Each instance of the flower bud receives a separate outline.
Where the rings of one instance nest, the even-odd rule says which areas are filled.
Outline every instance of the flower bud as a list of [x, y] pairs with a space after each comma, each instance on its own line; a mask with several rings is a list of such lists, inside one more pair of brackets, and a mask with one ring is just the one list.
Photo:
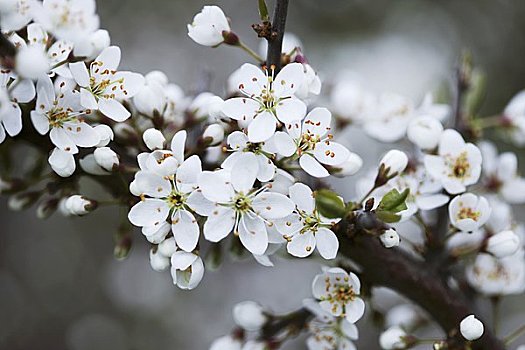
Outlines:
[[388, 329], [381, 334], [379, 340], [380, 345], [382, 349], [388, 350], [401, 349], [405, 349], [407, 345], [404, 339], [407, 335], [405, 331], [397, 326], [395, 326]]
[[165, 144], [166, 140], [164, 136], [161, 131], [158, 130], [153, 128], [151, 128], [146, 130], [143, 134], [143, 138], [144, 142], [148, 148], [152, 151], [159, 149], [163, 149]]
[[164, 91], [164, 87], [159, 83], [155, 81], [152, 81], [142, 87], [137, 94], [133, 97], [133, 101], [135, 106], [139, 112], [147, 116], [152, 117], [160, 117], [160, 114], [164, 111], [167, 102], [165, 96]]
[[118, 123], [113, 126], [113, 130], [116, 136], [120, 138], [125, 140], [130, 143], [135, 143], [139, 141], [139, 138], [136, 132], [131, 125], [130, 125], [126, 123]]
[[241, 350], [242, 348], [242, 344], [241, 340], [230, 335], [226, 335], [215, 340], [213, 342], [211, 345], [210, 350]]
[[460, 326], [460, 331], [463, 337], [468, 340], [471, 341], [479, 339], [483, 335], [484, 327], [483, 323], [479, 320], [473, 315], [469, 315], [461, 321]]
[[381, 235], [380, 234], [380, 239], [382, 243], [386, 248], [390, 248], [394, 247], [399, 246], [400, 242], [400, 238], [398, 234], [394, 229], [391, 228], [387, 230]]
[[145, 75], [145, 79], [147, 84], [154, 82], [161, 85], [162, 86], [168, 85], [169, 84], [169, 80], [167, 76], [164, 72], [158, 70], [154, 70]]
[[350, 155], [347, 161], [337, 166], [331, 167], [330, 172], [333, 175], [340, 178], [353, 175], [358, 172], [361, 168], [363, 164], [362, 158], [358, 155], [354, 153], [350, 153]]
[[16, 70], [18, 74], [22, 77], [27, 79], [36, 80], [49, 72], [50, 68], [50, 63], [48, 58], [44, 50], [37, 45], [34, 46], [30, 45], [29, 46], [21, 48], [18, 52], [16, 56], [15, 63]]
[[158, 250], [150, 249], [150, 253], [149, 256], [150, 260], [150, 264], [153, 270], [161, 272], [167, 270], [170, 266], [170, 259], [159, 252]]
[[219, 124], [213, 124], [208, 126], [205, 130], [203, 134], [203, 138], [205, 142], [206, 142], [210, 145], [213, 146], [220, 144], [224, 139], [224, 128]]
[[519, 248], [521, 243], [519, 236], [510, 230], [506, 230], [498, 233], [490, 237], [487, 242], [486, 249], [487, 252], [490, 253], [498, 258], [503, 258], [507, 256], [513, 255]]
[[166, 239], [158, 245], [158, 252], [164, 256], [168, 258], [169, 258], [176, 252], [177, 248], [176, 242], [174, 237], [169, 237], [171, 238]]
[[221, 8], [217, 6], [204, 6], [200, 13], [195, 16], [192, 23], [187, 25], [188, 32], [188, 36], [200, 45], [209, 46], [215, 46], [221, 44], [224, 40], [224, 36], [223, 32], [227, 33], [231, 30], [227, 19]]
[[111, 41], [109, 33], [107, 30], [100, 29], [93, 33], [87, 38], [76, 43], [74, 49], [74, 55], [78, 57], [87, 57], [88, 59], [92, 59], [99, 55], [103, 50], [110, 46]]
[[67, 198], [65, 202], [65, 208], [69, 214], [74, 215], [81, 216], [86, 214], [96, 209], [97, 205], [95, 201], [87, 199], [85, 197], [78, 195], [74, 195]]
[[407, 131], [407, 136], [410, 141], [420, 148], [424, 150], [431, 150], [437, 147], [443, 131], [443, 125], [436, 119], [432, 117], [428, 116], [422, 116], [413, 120], [409, 125]]
[[100, 140], [96, 147], [103, 147], [108, 145], [114, 139], [114, 135], [113, 131], [110, 126], [103, 124], [101, 124], [94, 127], [95, 132], [96, 131], [99, 136]]
[[408, 159], [407, 155], [403, 152], [398, 150], [391, 150], [381, 159], [380, 164], [384, 167], [387, 177], [392, 177], [403, 172], [408, 164]]
[[399, 326], [405, 329], [413, 329], [424, 319], [418, 311], [414, 305], [408, 304], [401, 304], [395, 306], [388, 311], [385, 316], [385, 324], [389, 327], [395, 326]]
[[239, 326], [248, 331], [256, 331], [262, 328], [267, 321], [267, 317], [264, 312], [262, 307], [258, 303], [251, 301], [247, 301], [236, 304], [233, 310], [233, 315], [235, 323]]
[[51, 198], [43, 201], [38, 205], [36, 212], [38, 218], [41, 219], [46, 219], [50, 217], [57, 209], [59, 201], [55, 198]]
[[42, 192], [36, 191], [28, 192], [16, 194], [9, 197], [8, 204], [9, 209], [15, 211], [19, 211], [24, 210], [30, 207], [40, 196]]
[[55, 148], [52, 152], [48, 160], [51, 167], [55, 173], [62, 177], [68, 177], [72, 175], [76, 169], [76, 165], [75, 160], [73, 155], [69, 153], [58, 148]]
[[82, 170], [89, 174], [100, 176], [109, 175], [111, 174], [104, 169], [97, 163], [93, 154], [88, 154], [83, 158], [79, 160], [79, 164]]
[[117, 169], [119, 165], [119, 158], [117, 154], [112, 150], [108, 147], [97, 148], [94, 152], [94, 156], [97, 163], [103, 168], [108, 171], [113, 171]]

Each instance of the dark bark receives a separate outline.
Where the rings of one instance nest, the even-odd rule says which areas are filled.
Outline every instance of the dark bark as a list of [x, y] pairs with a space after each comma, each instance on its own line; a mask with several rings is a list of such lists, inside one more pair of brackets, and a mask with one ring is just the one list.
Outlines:
[[271, 29], [272, 27], [272, 33], [268, 39], [267, 63], [268, 67], [274, 65], [276, 74], [280, 70], [281, 66], [282, 43], [285, 30], [289, 0], [276, 0], [273, 19]]
[[[467, 300], [461, 291], [451, 289], [431, 265], [416, 259], [399, 249], [385, 249], [378, 239], [361, 232], [350, 232], [350, 227], [344, 222], [337, 226], [337, 233], [341, 244], [339, 253], [349, 258], [359, 265], [362, 270], [361, 279], [370, 285], [387, 287], [398, 292], [424, 309], [440, 326], [446, 333], [449, 338], [450, 349], [464, 349], [464, 341], [458, 331], [459, 325], [462, 319], [471, 314], [479, 315], [475, 310], [470, 300]], [[505, 350], [504, 345], [491, 331], [487, 326], [482, 338], [472, 343], [474, 349]]]

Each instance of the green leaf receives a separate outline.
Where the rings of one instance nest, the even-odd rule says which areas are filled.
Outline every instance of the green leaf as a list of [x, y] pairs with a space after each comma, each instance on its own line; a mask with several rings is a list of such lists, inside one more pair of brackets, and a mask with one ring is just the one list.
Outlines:
[[334, 218], [343, 218], [346, 214], [347, 210], [344, 201], [335, 193], [329, 190], [322, 189], [315, 192], [315, 197], [316, 207], [319, 213], [327, 218], [333, 219]]
[[382, 221], [386, 223], [395, 223], [400, 221], [401, 217], [401, 216], [392, 212], [388, 211], [376, 211], [377, 218]]
[[260, 17], [262, 21], [269, 21], [270, 19], [267, 6], [265, 0], [258, 0], [259, 7], [259, 11]]
[[399, 193], [396, 189], [394, 189], [387, 193], [382, 199], [378, 207], [377, 211], [385, 211], [395, 213], [408, 209], [405, 202], [410, 192], [408, 188], [403, 191], [403, 192]]

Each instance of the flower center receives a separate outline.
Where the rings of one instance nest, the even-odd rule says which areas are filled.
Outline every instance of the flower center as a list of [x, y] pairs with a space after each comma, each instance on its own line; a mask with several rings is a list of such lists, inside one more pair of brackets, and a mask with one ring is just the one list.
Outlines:
[[467, 176], [469, 172], [470, 166], [466, 152], [463, 152], [454, 160], [450, 166], [451, 170], [451, 176], [458, 178], [463, 178]]
[[61, 128], [65, 122], [72, 121], [75, 117], [70, 114], [74, 112], [71, 108], [65, 109], [62, 107], [56, 107], [47, 112], [47, 116], [49, 123], [52, 128]]
[[180, 192], [174, 191], [166, 198], [166, 199], [171, 208], [178, 209], [184, 209], [184, 205], [186, 200], [186, 195]]
[[458, 220], [469, 219], [476, 221], [478, 220], [481, 214], [479, 211], [476, 211], [471, 208], [467, 207], [462, 207], [459, 211], [457, 215]]
[[239, 213], [245, 213], [251, 210], [252, 203], [251, 199], [247, 196], [241, 193], [236, 196], [233, 203], [234, 210]]
[[329, 277], [326, 277], [325, 282], [325, 290], [327, 291], [327, 295], [321, 298], [322, 301], [329, 301], [332, 305], [332, 310], [335, 314], [339, 305], [343, 307], [343, 315], [345, 312], [344, 305], [350, 301], [354, 300], [356, 295], [352, 287], [348, 284], [349, 280], [349, 276], [343, 277], [345, 278], [337, 277], [335, 279], [335, 283], [332, 283]]

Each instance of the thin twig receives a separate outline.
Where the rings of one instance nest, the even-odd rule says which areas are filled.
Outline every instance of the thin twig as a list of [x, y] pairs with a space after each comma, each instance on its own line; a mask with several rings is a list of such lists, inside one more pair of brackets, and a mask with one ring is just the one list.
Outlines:
[[277, 0], [275, 5], [272, 26], [272, 34], [268, 40], [267, 63], [268, 66], [274, 65], [276, 74], [280, 70], [281, 66], [281, 58], [283, 38], [285, 30], [288, 8], [289, 0]]

